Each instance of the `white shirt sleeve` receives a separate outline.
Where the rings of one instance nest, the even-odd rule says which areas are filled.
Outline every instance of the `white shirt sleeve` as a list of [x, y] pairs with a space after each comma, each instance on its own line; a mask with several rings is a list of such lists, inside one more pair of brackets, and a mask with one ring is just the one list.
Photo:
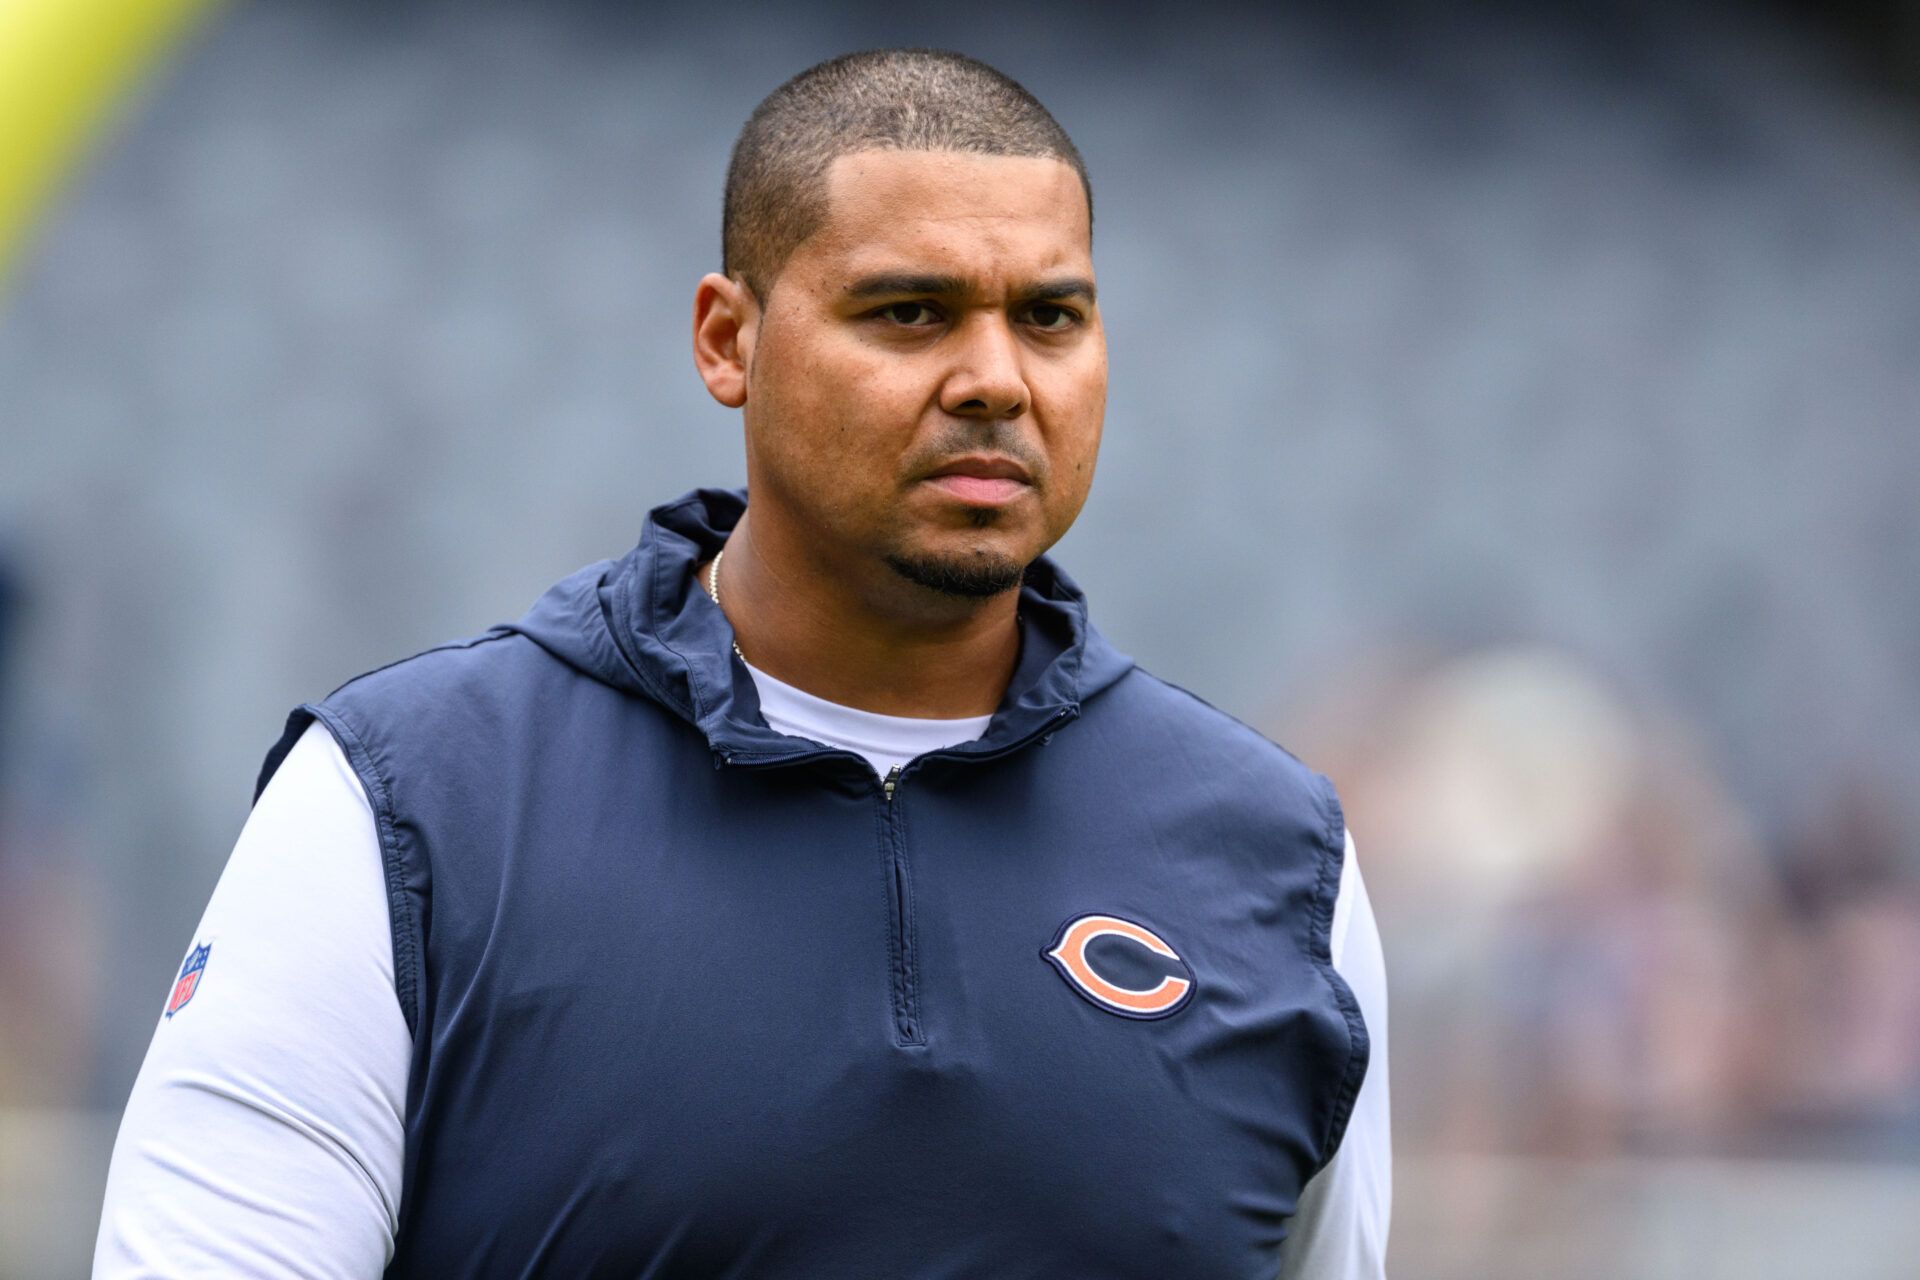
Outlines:
[[1348, 983], [1362, 1012], [1370, 1042], [1369, 1064], [1339, 1151], [1306, 1185], [1283, 1247], [1279, 1280], [1383, 1280], [1391, 1204], [1387, 994], [1384, 958], [1376, 923], [1348, 834], [1332, 925], [1331, 950], [1334, 967]]
[[400, 1196], [411, 1039], [395, 990], [384, 868], [367, 796], [331, 735], [316, 721], [298, 740], [250, 813], [192, 941], [210, 949], [192, 997], [158, 1024], [114, 1144], [94, 1262], [95, 1280], [218, 1275], [362, 1279], [380, 1276], [392, 1255]]

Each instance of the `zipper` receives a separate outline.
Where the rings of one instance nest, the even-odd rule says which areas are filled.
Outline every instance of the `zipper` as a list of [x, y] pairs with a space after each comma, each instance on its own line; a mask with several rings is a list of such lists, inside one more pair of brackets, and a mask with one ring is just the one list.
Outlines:
[[888, 873], [890, 924], [890, 989], [892, 1036], [898, 1046], [925, 1044], [917, 1006], [917, 960], [911, 916], [911, 889], [908, 877], [896, 793], [901, 783], [902, 767], [895, 764], [883, 780], [881, 802], [884, 849]]
[[[893, 766], [881, 781], [879, 799], [882, 851], [886, 868], [889, 921], [889, 963], [890, 1035], [895, 1046], [920, 1046], [926, 1043], [918, 1006], [918, 955], [913, 924], [911, 881], [907, 866], [898, 794], [903, 786], [904, 775], [928, 760], [943, 758], [985, 761], [1005, 756], [1035, 741], [1051, 738], [1052, 732], [1080, 713], [1079, 704], [1069, 705], [1017, 738], [983, 752], [949, 748], [926, 753], [905, 764]], [[843, 749], [825, 748], [766, 758], [754, 754], [715, 749], [715, 767], [776, 768], [835, 758], [866, 762], [864, 757]]]

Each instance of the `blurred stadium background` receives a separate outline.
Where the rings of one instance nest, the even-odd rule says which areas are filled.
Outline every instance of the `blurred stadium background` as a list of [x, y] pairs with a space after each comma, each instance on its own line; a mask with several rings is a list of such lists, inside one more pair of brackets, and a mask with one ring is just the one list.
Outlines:
[[1072, 131], [1092, 167], [1113, 378], [1106, 449], [1090, 508], [1057, 554], [1087, 587], [1104, 630], [1148, 665], [1254, 722], [1341, 783], [1383, 928], [1392, 984], [1396, 1280], [1920, 1276], [1920, 31], [1911, 5], [1639, 2], [1244, 7], [519, 3], [0, 1], [0, 1277], [84, 1275], [116, 1116], [285, 711], [366, 668], [515, 615], [552, 579], [631, 545], [645, 508], [692, 485], [740, 481], [738, 429], [693, 377], [685, 332], [692, 282], [715, 263], [726, 148], [756, 99], [791, 72], [845, 48], [907, 43], [963, 48], [1025, 80]]

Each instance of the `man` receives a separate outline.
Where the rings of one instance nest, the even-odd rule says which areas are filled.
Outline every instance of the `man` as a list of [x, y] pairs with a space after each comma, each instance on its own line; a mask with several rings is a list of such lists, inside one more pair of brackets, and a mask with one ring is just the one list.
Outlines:
[[898, 50], [845, 56], [804, 72], [761, 103], [736, 144], [725, 199], [723, 268], [696, 289], [693, 353], [708, 390], [743, 415], [750, 495], [701, 490], [652, 511], [636, 549], [562, 580], [519, 621], [374, 671], [295, 711], [263, 769], [254, 809], [170, 994], [115, 1148], [95, 1275], [983, 1277], [1379, 1277], [1388, 1215], [1384, 992], [1378, 942], [1337, 802], [1325, 780], [1235, 721], [1140, 670], [1092, 629], [1081, 592], [1044, 555], [1082, 509], [1093, 474], [1107, 387], [1084, 167], [1071, 142], [1031, 94], [988, 67], [955, 54]]

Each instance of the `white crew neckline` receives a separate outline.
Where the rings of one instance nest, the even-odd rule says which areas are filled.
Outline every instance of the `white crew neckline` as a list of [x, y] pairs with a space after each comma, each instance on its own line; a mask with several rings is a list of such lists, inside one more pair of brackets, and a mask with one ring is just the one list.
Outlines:
[[755, 684], [760, 699], [762, 716], [773, 730], [857, 753], [866, 758], [880, 777], [920, 755], [980, 737], [987, 730], [992, 714], [943, 720], [886, 715], [832, 702], [780, 681], [742, 660]]

